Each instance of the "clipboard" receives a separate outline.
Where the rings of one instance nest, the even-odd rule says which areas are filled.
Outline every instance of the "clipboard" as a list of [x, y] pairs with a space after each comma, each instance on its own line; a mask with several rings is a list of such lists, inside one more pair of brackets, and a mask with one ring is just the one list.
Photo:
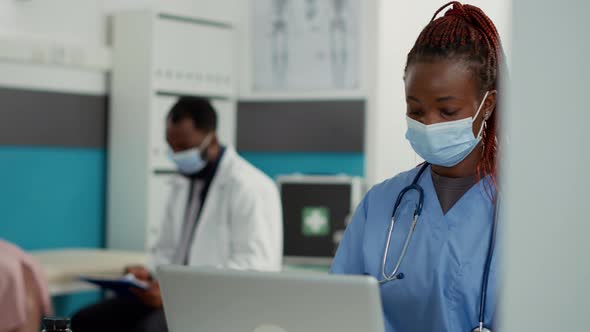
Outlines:
[[133, 274], [127, 274], [121, 277], [114, 277], [88, 276], [81, 276], [78, 278], [82, 281], [93, 284], [103, 289], [112, 291], [118, 294], [129, 294], [131, 289], [146, 290], [149, 288], [149, 284], [147, 282], [137, 279]]

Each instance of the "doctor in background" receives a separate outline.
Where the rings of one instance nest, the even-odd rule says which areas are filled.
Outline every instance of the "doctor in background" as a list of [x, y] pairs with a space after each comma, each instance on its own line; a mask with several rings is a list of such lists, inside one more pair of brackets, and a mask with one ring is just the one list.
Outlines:
[[151, 272], [160, 264], [172, 264], [266, 271], [280, 271], [282, 262], [282, 212], [278, 189], [272, 180], [239, 156], [233, 148], [221, 145], [216, 134], [217, 124], [217, 114], [208, 100], [196, 97], [183, 97], [171, 109], [167, 118], [166, 139], [171, 149], [170, 158], [177, 164], [180, 175], [172, 180], [173, 189], [167, 203], [158, 243], [152, 253], [149, 267], [137, 266], [128, 268], [126, 272], [132, 273], [138, 278], [149, 282], [150, 288], [146, 291], [136, 291], [132, 297], [116, 297], [82, 310], [73, 317], [72, 329], [77, 332], [103, 332], [107, 330], [131, 332], [158, 332], [167, 331], [159, 285]]

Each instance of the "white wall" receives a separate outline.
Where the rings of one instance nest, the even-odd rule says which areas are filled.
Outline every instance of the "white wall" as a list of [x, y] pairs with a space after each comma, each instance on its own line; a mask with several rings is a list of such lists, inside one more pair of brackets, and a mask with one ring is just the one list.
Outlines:
[[103, 14], [101, 0], [30, 0], [26, 1], [8, 0], [0, 0], [0, 47], [11, 49], [0, 49], [0, 86], [57, 91], [64, 91], [95, 94], [105, 94], [107, 90], [107, 79], [105, 66], [71, 66], [65, 63], [73, 59], [88, 62], [90, 57], [98, 58], [100, 63], [108, 63], [108, 55], [105, 50], [107, 35], [106, 18]]
[[113, 13], [117, 11], [135, 9], [143, 9], [151, 6], [153, 0], [98, 0], [101, 4], [103, 12], [109, 14]]
[[105, 43], [106, 29], [101, 10], [101, 2], [97, 0], [31, 0], [27, 1], [5, 0], [0, 0], [0, 35], [10, 35], [39, 38], [45, 40], [58, 40], [64, 42], [94, 44], [101, 44]]
[[107, 73], [110, 69], [110, 15], [117, 11], [153, 7], [168, 7], [167, 12], [174, 14], [198, 13], [205, 18], [227, 17], [228, 1], [216, 1], [213, 5], [206, 0], [51, 0], [0, 0], [0, 74], [0, 85], [19, 88], [103, 94], [107, 93], [108, 87]]
[[503, 165], [506, 212], [504, 220], [505, 234], [505, 278], [502, 331], [535, 331], [542, 332], [587, 330], [590, 307], [590, 242], [587, 237], [590, 232], [590, 208], [588, 192], [590, 181], [587, 168], [590, 163], [590, 140], [588, 134], [590, 119], [588, 88], [590, 84], [590, 41], [587, 35], [590, 25], [586, 15], [590, 10], [590, 3], [585, 1], [562, 1], [556, 7], [555, 2], [546, 0], [519, 0], [514, 2], [512, 96], [504, 123], [509, 139]]
[[[366, 156], [366, 170], [368, 183], [373, 184], [415, 166], [419, 162], [404, 136], [406, 130], [405, 113], [406, 109], [404, 87], [402, 79], [407, 54], [424, 26], [428, 24], [434, 12], [448, 1], [444, 0], [398, 1], [388, 0], [377, 0], [377, 51], [374, 56], [376, 85], [371, 96], [372, 106], [368, 115], [368, 126]], [[473, 0], [468, 2], [479, 6], [490, 16], [497, 26], [509, 54], [510, 9], [511, 0]]]

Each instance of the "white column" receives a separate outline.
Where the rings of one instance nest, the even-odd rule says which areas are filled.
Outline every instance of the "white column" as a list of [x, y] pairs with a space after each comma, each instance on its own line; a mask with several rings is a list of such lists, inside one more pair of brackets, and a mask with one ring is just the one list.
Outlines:
[[588, 134], [590, 119], [588, 88], [590, 84], [590, 40], [587, 34], [590, 28], [587, 15], [590, 10], [590, 2], [580, 1], [514, 0], [512, 95], [504, 123], [509, 139], [504, 163], [503, 184], [506, 193], [505, 242], [505, 276], [502, 331], [578, 331], [587, 330], [590, 307], [590, 219], [589, 188], [590, 141]]

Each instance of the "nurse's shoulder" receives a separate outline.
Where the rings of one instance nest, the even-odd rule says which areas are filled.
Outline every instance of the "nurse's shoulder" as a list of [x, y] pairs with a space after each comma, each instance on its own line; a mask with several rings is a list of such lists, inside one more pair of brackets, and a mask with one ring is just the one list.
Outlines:
[[[418, 165], [418, 166], [407, 171], [401, 173], [380, 183], [375, 185], [369, 190], [364, 199], [365, 203], [370, 203], [372, 201], [380, 201], [385, 198], [389, 200], [389, 201], [394, 200], [402, 189], [410, 185], [416, 176], [423, 165]], [[393, 204], [393, 201], [390, 203]]]

